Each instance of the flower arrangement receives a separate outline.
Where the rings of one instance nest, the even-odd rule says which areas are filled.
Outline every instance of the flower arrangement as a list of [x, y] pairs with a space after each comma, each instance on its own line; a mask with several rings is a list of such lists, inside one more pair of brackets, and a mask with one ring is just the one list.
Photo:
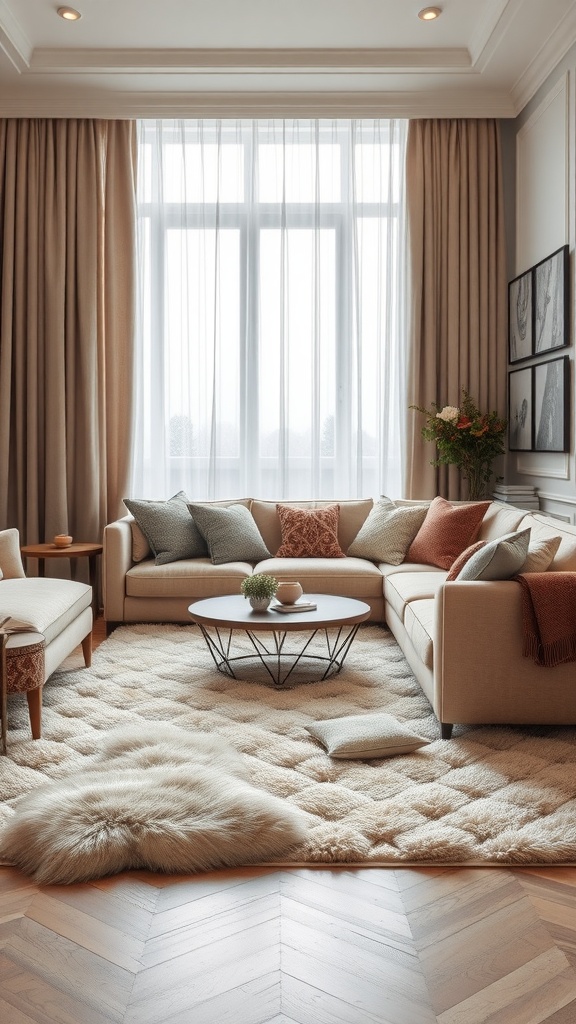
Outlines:
[[460, 407], [446, 406], [442, 408], [433, 403], [430, 409], [414, 406], [409, 407], [427, 416], [421, 431], [422, 437], [436, 444], [437, 456], [432, 465], [451, 464], [457, 465], [468, 484], [470, 501], [482, 498], [493, 474], [492, 465], [495, 458], [505, 452], [504, 439], [507, 422], [499, 417], [496, 412], [481, 413], [467, 391], [462, 387], [462, 399]]
[[278, 580], [274, 577], [268, 574], [262, 573], [257, 573], [245, 578], [241, 584], [241, 590], [244, 597], [258, 599], [256, 600], [270, 599], [275, 595], [278, 587]]

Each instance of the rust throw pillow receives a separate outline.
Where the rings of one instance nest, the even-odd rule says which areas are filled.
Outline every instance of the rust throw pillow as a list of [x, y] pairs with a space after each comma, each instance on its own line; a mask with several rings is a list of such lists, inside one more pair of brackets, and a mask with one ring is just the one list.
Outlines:
[[282, 543], [275, 557], [286, 558], [316, 557], [321, 558], [340, 558], [345, 557], [338, 540], [339, 504], [316, 509], [307, 509], [295, 508], [287, 505], [277, 504], [276, 508], [280, 520]]
[[456, 580], [461, 570], [475, 552], [479, 550], [485, 546], [487, 542], [482, 540], [483, 541], [478, 541], [466, 548], [454, 561], [446, 578], [446, 582]]
[[486, 512], [490, 505], [489, 501], [460, 505], [453, 505], [443, 497], [435, 497], [431, 503], [424, 521], [406, 555], [406, 561], [434, 565], [440, 568], [449, 570], [458, 556], [474, 541]]

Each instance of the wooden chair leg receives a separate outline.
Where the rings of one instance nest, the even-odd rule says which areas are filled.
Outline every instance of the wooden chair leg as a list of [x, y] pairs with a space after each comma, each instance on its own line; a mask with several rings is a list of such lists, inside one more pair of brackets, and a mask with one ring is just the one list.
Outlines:
[[92, 658], [92, 631], [82, 640], [82, 648], [85, 664], [86, 667], [90, 667]]
[[28, 704], [31, 730], [33, 739], [37, 739], [41, 738], [42, 695], [43, 686], [37, 688], [32, 690], [28, 690], [26, 694]]

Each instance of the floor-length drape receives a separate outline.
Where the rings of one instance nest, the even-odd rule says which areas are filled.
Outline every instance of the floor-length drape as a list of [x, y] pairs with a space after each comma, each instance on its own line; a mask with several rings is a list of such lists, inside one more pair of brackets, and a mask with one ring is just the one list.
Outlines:
[[0, 527], [18, 526], [23, 542], [50, 541], [55, 533], [70, 533], [79, 540], [99, 541], [105, 524], [120, 515], [129, 471], [132, 427], [133, 343], [135, 297], [135, 123], [130, 121], [3, 119], [0, 128]]
[[403, 442], [405, 323], [405, 278], [404, 173], [406, 121], [279, 119], [251, 121], [194, 119], [139, 122], [139, 235], [141, 303], [137, 364], [137, 411], [132, 494], [163, 499], [181, 489], [199, 500], [249, 495], [268, 498], [357, 497], [399, 492]]
[[[409, 404], [428, 407], [432, 404], [459, 406], [462, 387], [469, 391], [482, 411], [495, 410], [505, 416], [506, 320], [506, 281], [503, 203], [498, 122], [490, 120], [412, 120], [409, 126], [407, 146], [407, 208], [411, 283], [408, 373]], [[466, 497], [456, 468], [429, 464], [434, 457], [434, 447], [420, 437], [423, 416], [410, 410], [407, 414], [407, 447], [406, 492], [408, 497], [429, 497], [439, 494], [455, 499]]]

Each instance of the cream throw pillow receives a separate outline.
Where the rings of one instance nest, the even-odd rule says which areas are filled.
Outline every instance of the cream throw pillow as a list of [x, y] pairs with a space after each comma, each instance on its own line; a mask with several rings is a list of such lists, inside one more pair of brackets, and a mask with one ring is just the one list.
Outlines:
[[5, 579], [25, 578], [25, 574], [20, 549], [19, 536], [19, 532], [17, 528], [11, 528], [0, 532], [0, 568]]
[[322, 743], [331, 757], [343, 759], [358, 759], [385, 758], [401, 754], [409, 753], [427, 744], [428, 740], [414, 733], [390, 715], [378, 713], [326, 720], [306, 726], [307, 731]]
[[531, 541], [528, 548], [528, 555], [520, 571], [524, 573], [544, 572], [548, 570], [553, 561], [561, 542], [561, 536], [555, 536], [548, 538], [538, 538]]
[[372, 561], [398, 565], [403, 562], [407, 551], [423, 523], [428, 510], [427, 506], [397, 507], [393, 501], [385, 497], [375, 503], [347, 552], [348, 556], [363, 558]]

